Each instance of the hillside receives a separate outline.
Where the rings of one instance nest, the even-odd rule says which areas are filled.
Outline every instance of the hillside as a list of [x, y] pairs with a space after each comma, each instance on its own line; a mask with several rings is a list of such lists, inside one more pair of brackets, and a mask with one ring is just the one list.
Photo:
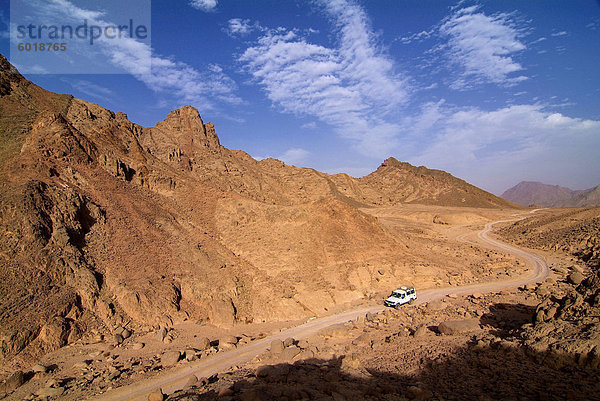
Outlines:
[[584, 190], [574, 190], [556, 185], [549, 185], [538, 182], [531, 182], [523, 181], [503, 193], [501, 197], [509, 201], [523, 206], [536, 205], [547, 207], [577, 207], [596, 206], [600, 205], [600, 186]]
[[434, 205], [503, 208], [516, 207], [509, 202], [459, 179], [444, 171], [429, 169], [425, 167], [416, 167], [404, 162], [400, 162], [393, 158], [387, 158], [376, 171], [358, 180], [360, 188], [368, 195], [364, 198], [369, 204], [390, 205], [402, 203], [414, 203]]
[[[320, 315], [337, 305], [356, 300], [408, 280], [415, 283], [431, 282], [432, 275], [441, 274], [449, 264], [433, 262], [415, 247], [411, 235], [394, 236], [374, 218], [357, 207], [417, 202], [439, 205], [494, 207], [512, 207], [508, 203], [442, 172], [417, 168], [388, 159], [377, 171], [361, 179], [293, 167], [272, 159], [257, 161], [244, 152], [223, 148], [212, 124], [203, 122], [197, 110], [189, 106], [174, 111], [154, 127], [145, 128], [129, 121], [127, 116], [69, 96], [50, 93], [26, 80], [4, 58], [0, 56], [0, 138], [1, 142], [0, 185], [0, 360], [23, 366], [48, 352], [100, 332], [111, 336], [123, 325], [134, 331], [186, 321], [197, 321], [227, 327], [237, 323], [271, 321]], [[480, 267], [453, 261], [449, 263], [466, 271]]]

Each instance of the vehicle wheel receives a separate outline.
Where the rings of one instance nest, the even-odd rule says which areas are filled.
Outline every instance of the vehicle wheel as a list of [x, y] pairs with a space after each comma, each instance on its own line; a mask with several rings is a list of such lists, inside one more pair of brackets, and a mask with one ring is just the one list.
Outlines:
[[414, 303], [414, 299], [412, 299], [407, 303], [410, 305], [412, 305]]

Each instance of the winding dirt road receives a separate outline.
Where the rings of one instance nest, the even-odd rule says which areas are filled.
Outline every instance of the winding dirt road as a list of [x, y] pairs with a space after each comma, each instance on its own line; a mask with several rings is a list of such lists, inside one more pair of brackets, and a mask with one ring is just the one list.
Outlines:
[[[224, 371], [235, 365], [241, 365], [268, 349], [272, 340], [278, 339], [283, 340], [289, 337], [300, 339], [309, 336], [330, 325], [349, 321], [369, 312], [375, 313], [384, 310], [384, 306], [378, 305], [353, 310], [339, 314], [316, 319], [228, 352], [218, 354], [211, 358], [199, 360], [184, 367], [167, 371], [156, 377], [109, 391], [91, 399], [101, 401], [146, 400], [149, 393], [161, 387], [165, 393], [171, 393], [184, 387], [190, 375], [194, 374], [199, 377], [208, 377], [216, 373]], [[484, 293], [515, 287], [544, 280], [549, 275], [549, 268], [545, 260], [534, 254], [491, 238], [487, 235], [492, 231], [495, 224], [518, 220], [518, 219], [488, 223], [482, 231], [476, 233], [478, 245], [484, 244], [494, 249], [509, 253], [526, 260], [533, 269], [530, 273], [513, 279], [448, 288], [442, 288], [419, 291], [419, 298], [415, 305], [441, 298], [451, 294], [468, 294], [476, 292]], [[475, 232], [457, 237], [462, 241], [473, 243], [468, 237], [475, 237]]]

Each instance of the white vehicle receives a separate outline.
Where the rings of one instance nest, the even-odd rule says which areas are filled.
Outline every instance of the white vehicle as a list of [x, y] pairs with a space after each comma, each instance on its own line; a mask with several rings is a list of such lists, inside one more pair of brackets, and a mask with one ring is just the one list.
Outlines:
[[403, 286], [392, 292], [392, 293], [384, 302], [385, 306], [397, 308], [397, 307], [406, 303], [412, 304], [417, 298], [416, 291], [414, 287], [410, 286]]

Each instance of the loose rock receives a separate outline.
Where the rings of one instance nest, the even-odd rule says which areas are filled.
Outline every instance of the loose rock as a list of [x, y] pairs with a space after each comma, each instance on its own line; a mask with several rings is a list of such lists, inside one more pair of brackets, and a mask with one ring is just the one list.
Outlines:
[[465, 319], [463, 320], [452, 320], [446, 321], [441, 323], [438, 327], [439, 332], [443, 334], [450, 335], [479, 330], [480, 326], [479, 319]]
[[178, 351], [169, 351], [164, 353], [161, 357], [161, 363], [166, 366], [171, 366], [175, 365], [179, 361], [181, 357], [181, 353]]
[[162, 389], [159, 389], [154, 391], [149, 394], [147, 400], [150, 401], [163, 401], [164, 399], [164, 395], [162, 391]]

